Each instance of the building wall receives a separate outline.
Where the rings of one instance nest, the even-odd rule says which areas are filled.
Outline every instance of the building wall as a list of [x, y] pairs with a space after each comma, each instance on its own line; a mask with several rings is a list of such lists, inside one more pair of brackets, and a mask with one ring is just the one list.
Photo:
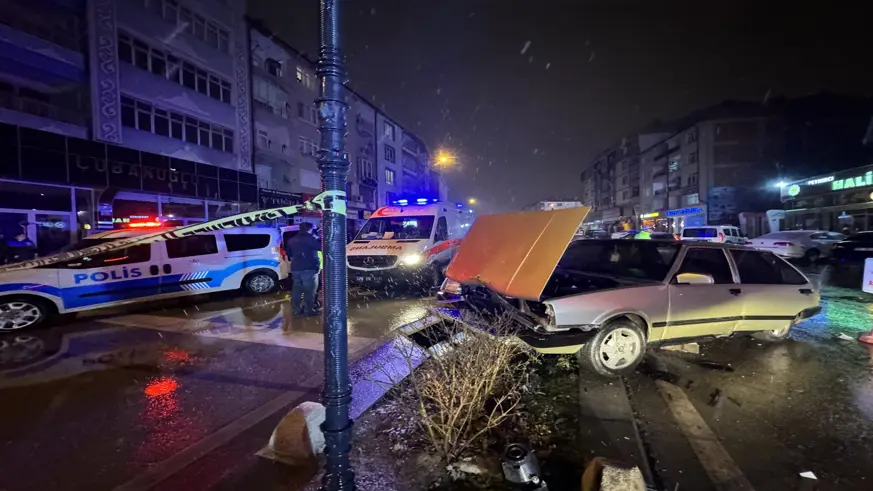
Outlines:
[[[225, 3], [212, 0], [174, 2], [170, 0], [88, 0], [89, 38], [89, 57], [99, 62], [91, 64], [92, 94], [92, 135], [94, 139], [135, 149], [221, 167], [251, 172], [251, 117], [249, 91], [249, 44], [243, 16], [244, 0], [229, 0]], [[180, 131], [164, 130], [165, 111], [183, 121]], [[227, 92], [219, 96], [223, 84]], [[212, 98], [202, 92], [216, 94]]]
[[[378, 160], [379, 206], [391, 205], [389, 196], [399, 196], [402, 192], [401, 146], [403, 135], [402, 129], [391, 119], [379, 111], [376, 117], [376, 143]], [[388, 177], [393, 171], [393, 183], [389, 181]], [[391, 129], [393, 127], [393, 135]], [[391, 158], [393, 153], [393, 161]]]

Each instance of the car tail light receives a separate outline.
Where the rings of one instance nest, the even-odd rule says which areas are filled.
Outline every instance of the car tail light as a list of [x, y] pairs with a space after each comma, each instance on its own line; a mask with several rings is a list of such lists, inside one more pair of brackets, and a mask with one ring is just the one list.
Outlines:
[[777, 246], [785, 246], [790, 247], [795, 245], [791, 242], [774, 242], [774, 245]]
[[748, 240], [746, 240], [744, 244], [747, 245], [753, 245], [753, 242]]
[[281, 256], [281, 257], [283, 260], [287, 260], [288, 259], [284, 246], [280, 244], [278, 247], [278, 251]]
[[725, 235], [721, 232], [719, 232], [718, 235], [718, 241], [720, 242], [724, 242]]

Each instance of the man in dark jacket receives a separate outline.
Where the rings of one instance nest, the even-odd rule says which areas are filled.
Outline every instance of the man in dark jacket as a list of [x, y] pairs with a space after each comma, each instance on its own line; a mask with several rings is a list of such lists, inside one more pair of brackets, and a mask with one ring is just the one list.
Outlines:
[[311, 234], [312, 224], [304, 222], [300, 224], [300, 230], [296, 235], [288, 240], [285, 247], [291, 261], [292, 289], [292, 305], [295, 314], [307, 316], [316, 315], [314, 305], [320, 266], [320, 260], [319, 255], [321, 247], [320, 242]]

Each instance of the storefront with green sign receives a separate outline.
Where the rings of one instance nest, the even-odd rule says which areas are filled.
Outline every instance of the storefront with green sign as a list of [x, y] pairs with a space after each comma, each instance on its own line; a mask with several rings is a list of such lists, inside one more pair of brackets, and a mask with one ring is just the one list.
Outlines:
[[781, 198], [785, 206], [785, 229], [829, 230], [841, 232], [873, 231], [873, 165], [825, 175], [817, 176], [788, 183], [781, 188]]

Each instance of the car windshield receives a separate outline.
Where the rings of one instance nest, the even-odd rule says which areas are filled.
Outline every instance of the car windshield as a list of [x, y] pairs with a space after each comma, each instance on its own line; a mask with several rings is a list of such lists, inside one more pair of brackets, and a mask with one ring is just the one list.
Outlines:
[[643, 281], [659, 282], [664, 280], [674, 262], [680, 246], [676, 244], [661, 242], [637, 241], [605, 241], [601, 242], [589, 241], [573, 242], [565, 252], [558, 264], [557, 268], [577, 272]]
[[399, 216], [397, 217], [382, 217], [369, 219], [356, 236], [356, 240], [378, 240], [401, 239], [427, 239], [430, 237], [434, 221], [434, 216]]

